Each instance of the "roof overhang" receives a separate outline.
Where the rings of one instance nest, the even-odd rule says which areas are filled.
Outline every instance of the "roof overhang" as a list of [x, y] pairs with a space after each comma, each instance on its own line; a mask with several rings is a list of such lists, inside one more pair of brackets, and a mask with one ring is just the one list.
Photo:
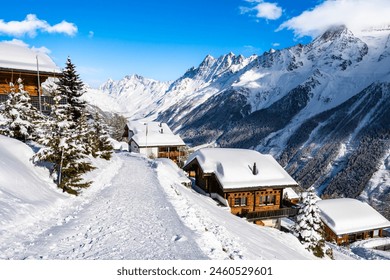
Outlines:
[[[24, 69], [8, 68], [0, 67], [0, 72], [3, 73], [10, 73], [8, 74], [17, 73], [22, 73], [26, 75], [34, 75], [34, 76], [38, 74], [38, 71], [36, 70], [28, 70]], [[40, 75], [53, 76], [61, 76], [63, 75], [61, 71], [57, 72], [55, 71], [51, 72], [47, 71], [41, 71], [40, 69], [39, 73]]]

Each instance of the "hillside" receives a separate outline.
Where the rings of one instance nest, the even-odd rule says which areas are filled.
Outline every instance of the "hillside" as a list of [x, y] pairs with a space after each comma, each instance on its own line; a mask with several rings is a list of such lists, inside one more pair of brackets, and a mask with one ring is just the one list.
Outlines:
[[[132, 119], [146, 118], [166, 122], [191, 145], [214, 143], [223, 147], [241, 147], [254, 149], [274, 155], [278, 160], [303, 187], [315, 186], [320, 194], [331, 196], [359, 197], [367, 201], [389, 218], [390, 184], [388, 180], [389, 134], [390, 73], [388, 66], [390, 62], [390, 33], [389, 29], [365, 31], [357, 37], [343, 25], [329, 30], [306, 45], [297, 45], [283, 50], [274, 50], [246, 58], [229, 53], [216, 59], [208, 55], [198, 67], [189, 69], [185, 74], [159, 93], [151, 94], [145, 99], [135, 91], [129, 92], [125, 96], [136, 95], [144, 101], [139, 109], [125, 112]], [[118, 88], [103, 86], [109, 96], [114, 97], [125, 93], [122, 89], [134, 86], [134, 80], [124, 87], [124, 80], [115, 83], [123, 86]]]

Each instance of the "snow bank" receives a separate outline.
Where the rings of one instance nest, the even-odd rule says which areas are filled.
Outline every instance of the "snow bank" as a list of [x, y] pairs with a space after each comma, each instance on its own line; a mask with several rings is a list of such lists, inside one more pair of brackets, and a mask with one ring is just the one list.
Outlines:
[[129, 150], [128, 143], [126, 142], [121, 142], [123, 141], [120, 142], [112, 138], [110, 138], [108, 139], [114, 150], [121, 151], [127, 151]]
[[178, 167], [176, 163], [171, 160], [167, 158], [159, 158], [155, 160], [155, 161], [162, 164], [171, 170], [169, 171], [171, 172], [175, 175], [174, 178], [180, 182], [182, 184], [186, 186], [190, 186], [191, 185], [191, 181], [184, 172], [183, 170]]
[[390, 252], [387, 248], [387, 251], [386, 251], [379, 249], [382, 246], [386, 246], [388, 249], [390, 246], [390, 238], [373, 238], [375, 239], [371, 239], [354, 242], [351, 246], [351, 251], [357, 255], [365, 259], [372, 260], [390, 260]]
[[34, 154], [31, 148], [25, 144], [17, 140], [0, 135], [0, 223], [3, 230], [16, 224], [14, 223], [22, 224], [29, 220], [42, 216], [43, 213], [47, 213], [54, 210], [59, 202], [68, 196], [63, 194], [55, 185], [49, 177], [48, 171], [44, 168], [34, 166], [30, 159]]

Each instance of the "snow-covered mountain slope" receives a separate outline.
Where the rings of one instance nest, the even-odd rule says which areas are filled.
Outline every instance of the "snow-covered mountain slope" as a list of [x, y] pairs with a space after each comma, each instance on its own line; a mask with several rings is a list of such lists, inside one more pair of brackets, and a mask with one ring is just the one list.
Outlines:
[[87, 91], [84, 95], [85, 100], [93, 105], [100, 107], [102, 110], [112, 112], [119, 113], [125, 116], [135, 119], [147, 118], [152, 119], [156, 118], [158, 116], [152, 114], [153, 110], [159, 105], [164, 94], [172, 82], [161, 82], [154, 80], [145, 78], [138, 75], [125, 76], [122, 80], [116, 81], [109, 79], [107, 82], [100, 86], [99, 90], [93, 89], [87, 89]]
[[[379, 169], [384, 158], [389, 155], [389, 135], [390, 35], [390, 30], [369, 30], [356, 36], [344, 26], [330, 29], [307, 45], [298, 45], [282, 50], [271, 50], [262, 55], [246, 58], [229, 54], [216, 59], [209, 56], [196, 68], [192, 68], [172, 84], [154, 100], [145, 99], [145, 103], [152, 102], [132, 115], [129, 110], [128, 115], [133, 119], [145, 116], [166, 122], [191, 145], [211, 143], [227, 147], [246, 147], [273, 154], [303, 187], [316, 186], [320, 194], [357, 197], [372, 183], [374, 173]], [[390, 196], [389, 191], [383, 191], [380, 204], [371, 203], [385, 214]], [[386, 180], [385, 185], [389, 186], [390, 182]]]

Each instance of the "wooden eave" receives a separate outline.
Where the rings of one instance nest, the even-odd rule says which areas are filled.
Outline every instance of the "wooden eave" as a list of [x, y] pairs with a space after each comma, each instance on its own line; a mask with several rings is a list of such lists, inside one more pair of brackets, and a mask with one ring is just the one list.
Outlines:
[[[37, 76], [37, 70], [33, 70], [19, 69], [8, 68], [0, 67], [0, 73], [13, 74], [17, 73], [16, 74], [20, 73], [26, 75]], [[39, 73], [40, 75], [49, 76], [61, 76], [63, 75], [62, 72], [57, 72], [41, 71], [40, 69]]]

